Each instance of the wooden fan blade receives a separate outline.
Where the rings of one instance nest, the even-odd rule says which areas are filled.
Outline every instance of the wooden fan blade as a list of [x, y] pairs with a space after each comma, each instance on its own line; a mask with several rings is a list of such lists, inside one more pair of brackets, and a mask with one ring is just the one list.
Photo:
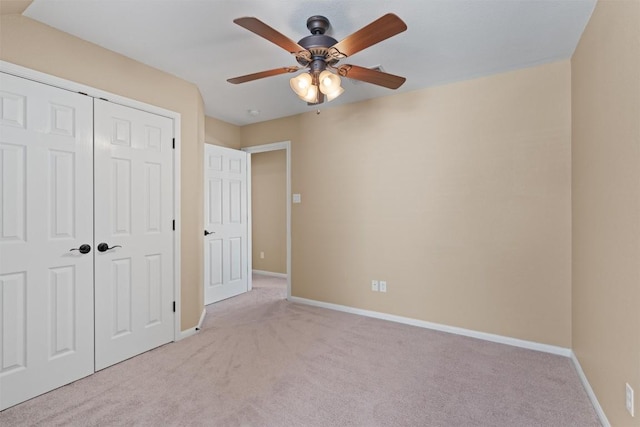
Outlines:
[[376, 20], [337, 43], [330, 48], [330, 55], [338, 59], [350, 56], [362, 50], [400, 33], [407, 29], [406, 24], [395, 14], [389, 13]]
[[307, 51], [297, 43], [287, 37], [258, 19], [254, 17], [243, 17], [234, 19], [234, 23], [254, 33], [279, 46], [289, 52], [295, 54], [302, 51]]
[[292, 73], [300, 69], [300, 67], [284, 67], [260, 72], [232, 78], [226, 80], [230, 83], [237, 84], [251, 81], [264, 78], [278, 75], [288, 73]]
[[339, 67], [338, 71], [341, 76], [385, 87], [391, 89], [398, 89], [406, 80], [406, 78], [375, 70], [354, 65], [345, 64]]

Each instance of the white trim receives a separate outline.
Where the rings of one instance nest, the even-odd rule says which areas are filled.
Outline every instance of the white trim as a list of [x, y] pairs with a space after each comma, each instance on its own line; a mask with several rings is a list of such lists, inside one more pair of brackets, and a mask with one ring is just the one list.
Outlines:
[[196, 330], [200, 330], [205, 319], [207, 311], [206, 312], [206, 308], [203, 308], [203, 310], [200, 317], [198, 324], [196, 328], [198, 329]]
[[177, 119], [173, 118], [174, 128], [175, 148], [173, 151], [174, 158], [173, 171], [174, 175], [173, 179], [174, 185], [174, 217], [175, 221], [174, 242], [174, 300], [176, 304], [176, 310], [174, 316], [174, 341], [180, 340], [181, 334], [181, 254], [181, 167], [181, 117], [178, 113]]
[[287, 252], [286, 257], [287, 299], [291, 301], [291, 255], [292, 251], [291, 234], [291, 141], [283, 141], [279, 142], [242, 148], [241, 150], [250, 153], [257, 153], [280, 150], [284, 149], [286, 154], [286, 240]]
[[598, 400], [577, 358], [577, 357], [572, 350], [570, 357], [576, 370], [578, 375], [585, 390], [594, 408], [603, 427], [610, 427], [611, 425], [608, 420], [605, 413]]
[[289, 276], [285, 273], [280, 273], [254, 269], [251, 273], [255, 274], [274, 277], [281, 278], [286, 278]]
[[181, 257], [180, 244], [181, 223], [180, 216], [180, 158], [181, 136], [181, 117], [179, 113], [131, 99], [45, 73], [0, 60], [0, 71], [12, 75], [73, 92], [81, 92], [95, 98], [101, 98], [113, 103], [137, 109], [172, 119], [174, 124], [174, 134], [176, 146], [174, 153], [174, 175], [173, 179], [174, 187], [174, 213], [176, 224], [176, 229], [174, 235], [174, 299], [176, 303], [176, 311], [174, 315], [174, 342], [181, 338], [181, 302], [180, 297], [181, 293], [180, 268]]
[[252, 237], [252, 182], [251, 161], [252, 162], [251, 153], [246, 153], [246, 174], [247, 202], [247, 251], [248, 249], [246, 272], [247, 270], [247, 291], [251, 291], [253, 287], [252, 282], [252, 274], [248, 274], [251, 270], [252, 266], [252, 250], [253, 246]]
[[319, 301], [296, 297], [291, 297], [290, 301], [298, 303], [350, 313], [414, 326], [444, 332], [450, 333], [502, 344], [568, 357], [571, 355], [571, 350], [567, 348], [529, 341], [457, 327], [440, 324], [421, 320], [373, 311]]
[[78, 83], [21, 66], [15, 64], [0, 60], [0, 71], [37, 82], [42, 83], [65, 90], [75, 92], [81, 92], [91, 97], [104, 99], [110, 102], [163, 116], [174, 119], [180, 117], [179, 113], [156, 106], [135, 100]]
[[285, 149], [290, 149], [290, 141], [281, 141], [283, 142], [278, 142], [260, 145], [240, 148], [241, 150], [249, 153], [258, 153], [274, 151]]
[[292, 270], [291, 269], [292, 264], [291, 260], [292, 248], [291, 214], [291, 145], [290, 141], [286, 141], [286, 185], [286, 228], [287, 238], [286, 236], [287, 252], [286, 256], [287, 286], [287, 299], [291, 298], [292, 291], [291, 274]]
[[177, 340], [181, 340], [190, 336], [194, 335], [200, 330], [205, 318], [206, 314], [206, 308], [203, 308], [198, 324], [196, 326], [180, 332], [179, 339]]
[[195, 327], [193, 327], [180, 332], [180, 334], [177, 340], [175, 341], [179, 341], [189, 337], [196, 334], [197, 332], [197, 326]]

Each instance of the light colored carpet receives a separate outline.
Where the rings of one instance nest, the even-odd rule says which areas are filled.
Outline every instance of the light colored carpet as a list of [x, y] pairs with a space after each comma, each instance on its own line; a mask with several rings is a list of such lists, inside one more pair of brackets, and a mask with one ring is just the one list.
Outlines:
[[542, 353], [360, 316], [286, 302], [284, 280], [257, 275], [252, 292], [207, 307], [208, 314], [201, 332], [180, 342], [166, 345], [0, 413], [0, 426], [45, 425], [103, 426], [108, 425], [189, 426], [352, 426], [599, 426], [597, 417], [569, 359]]

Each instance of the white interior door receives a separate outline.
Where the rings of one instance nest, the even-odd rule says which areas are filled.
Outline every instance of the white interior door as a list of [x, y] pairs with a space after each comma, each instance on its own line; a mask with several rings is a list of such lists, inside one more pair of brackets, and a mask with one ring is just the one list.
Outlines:
[[248, 291], [249, 284], [248, 235], [248, 200], [247, 179], [249, 154], [241, 151], [205, 144], [204, 172], [205, 203], [204, 216], [205, 220], [204, 255], [205, 266], [204, 279], [205, 304], [210, 304]]
[[[95, 261], [96, 371], [166, 343], [174, 339], [173, 278], [173, 155], [172, 151], [173, 123], [172, 119], [97, 99], [95, 103]], [[106, 244], [108, 249], [102, 251], [100, 244]]]
[[[0, 72], [0, 365], [0, 410], [90, 374], [94, 371], [93, 276], [93, 235], [92, 98]], [[91, 251], [85, 254], [76, 249], [89, 244]]]

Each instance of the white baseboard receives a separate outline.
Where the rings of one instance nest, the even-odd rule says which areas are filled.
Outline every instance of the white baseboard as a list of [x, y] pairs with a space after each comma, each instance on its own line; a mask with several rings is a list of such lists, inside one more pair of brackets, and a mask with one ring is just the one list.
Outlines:
[[205, 307], [202, 312], [197, 326], [196, 325], [196, 330], [200, 330], [204, 321], [207, 312]]
[[572, 351], [567, 348], [540, 343], [509, 337], [466, 329], [394, 315], [324, 302], [291, 296], [290, 301], [318, 307], [330, 309], [384, 320], [445, 332], [518, 347], [539, 351], [571, 358]]
[[186, 338], [196, 334], [197, 332], [196, 327], [192, 327], [192, 328], [187, 329], [180, 332], [180, 334], [178, 338], [178, 342], [179, 341]]
[[198, 324], [194, 327], [181, 331], [178, 341], [193, 335], [197, 333], [201, 328], [201, 327], [206, 315], [206, 308], [203, 308]]
[[608, 420], [593, 390], [590, 385], [586, 376], [574, 352], [572, 350], [570, 357], [581, 381], [584, 388], [587, 393], [590, 400], [596, 412], [603, 427], [612, 427]]
[[253, 274], [256, 274], [268, 276], [281, 278], [285, 278], [285, 280], [288, 276], [287, 274], [283, 273], [272, 272], [260, 270], [254, 270], [256, 269], [252, 270]]

